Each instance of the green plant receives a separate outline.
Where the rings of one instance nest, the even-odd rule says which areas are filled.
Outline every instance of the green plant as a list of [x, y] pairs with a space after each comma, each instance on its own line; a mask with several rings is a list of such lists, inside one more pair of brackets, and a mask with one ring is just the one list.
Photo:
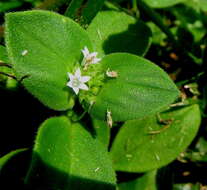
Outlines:
[[[141, 11], [145, 12], [157, 26], [152, 23], [148, 25], [138, 18], [138, 9], [134, 8], [132, 12], [120, 11], [120, 7], [110, 3], [88, 1], [80, 16], [79, 9], [83, 1], [72, 1], [66, 11], [65, 16], [50, 11], [40, 10], [24, 11], [7, 13], [5, 17], [5, 47], [0, 45], [0, 59], [1, 67], [2, 81], [9, 80], [12, 76], [13, 86], [21, 85], [45, 106], [56, 111], [56, 116], [50, 118], [43, 122], [38, 130], [32, 154], [31, 161], [24, 177], [24, 183], [27, 187], [35, 189], [106, 189], [118, 189], [115, 171], [136, 173], [154, 170], [141, 178], [130, 183], [119, 185], [119, 189], [127, 189], [127, 185], [131, 185], [129, 189], [144, 189], [149, 187], [148, 183], [152, 183], [151, 189], [156, 189], [155, 184], [156, 170], [168, 164], [178, 157], [190, 144], [198, 132], [201, 121], [199, 102], [192, 99], [184, 100], [176, 85], [170, 78], [166, 72], [155, 64], [143, 57], [149, 49], [151, 43], [155, 44], [168, 37], [176, 48], [183, 49], [174, 34], [174, 30], [169, 30], [162, 22], [158, 14], [148, 6], [152, 2], [147, 0], [137, 4]], [[13, 157], [27, 150], [21, 149], [0, 158], [0, 172], [4, 172], [6, 166]], [[174, 2], [165, 0], [163, 4], [158, 1], [153, 1], [152, 7], [167, 7], [184, 1], [178, 1]], [[194, 60], [199, 65], [200, 61], [191, 51], [185, 50], [182, 55]], [[156, 38], [154, 31], [158, 30], [157, 25], [165, 34]], [[115, 128], [120, 128], [115, 138], [111, 138], [111, 131]], [[104, 5], [106, 10], [99, 11]], [[203, 38], [202, 33], [196, 40]], [[195, 86], [193, 93], [198, 92]], [[174, 10], [176, 15], [180, 11]], [[109, 141], [111, 145], [108, 153]], [[191, 86], [185, 86], [192, 90]], [[196, 32], [193, 28], [191, 33]]]

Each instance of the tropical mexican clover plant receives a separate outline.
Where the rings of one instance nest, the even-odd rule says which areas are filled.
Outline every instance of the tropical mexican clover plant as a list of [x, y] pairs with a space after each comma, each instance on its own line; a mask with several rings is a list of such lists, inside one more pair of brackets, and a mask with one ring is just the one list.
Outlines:
[[[24, 181], [27, 185], [36, 189], [116, 189], [115, 171], [132, 172], [144, 172], [159, 168], [174, 160], [190, 143], [196, 134], [200, 121], [198, 105], [194, 105], [171, 111], [168, 106], [173, 103], [179, 95], [177, 87], [165, 72], [153, 63], [142, 57], [148, 46], [142, 41], [149, 33], [143, 22], [139, 21], [138, 25], [143, 32], [137, 49], [132, 40], [127, 42], [120, 38], [115, 39], [121, 48], [132, 49], [131, 53], [126, 53], [114, 50], [113, 44], [107, 41], [111, 31], [106, 29], [110, 23], [106, 23], [108, 18], [116, 19], [120, 22], [126, 22], [133, 25], [135, 21], [130, 16], [120, 12], [112, 11], [99, 12], [86, 30], [71, 19], [53, 12], [35, 10], [30, 11], [10, 13], [6, 14], [6, 48], [16, 76], [30, 93], [46, 106], [59, 112], [59, 116], [50, 118], [43, 122], [38, 131], [33, 150], [32, 159]], [[108, 154], [110, 127], [122, 126], [116, 136]], [[132, 53], [138, 51], [138, 56]], [[159, 116], [159, 121], [157, 113], [162, 112]], [[89, 125], [94, 126], [93, 131]]]

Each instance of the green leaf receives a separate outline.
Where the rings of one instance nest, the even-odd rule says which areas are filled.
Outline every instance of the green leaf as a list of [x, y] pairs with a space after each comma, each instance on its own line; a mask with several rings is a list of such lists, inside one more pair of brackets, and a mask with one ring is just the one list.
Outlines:
[[10, 10], [16, 8], [20, 7], [22, 4], [22, 3], [23, 2], [19, 1], [14, 0], [14, 1], [0, 2], [0, 13]]
[[207, 162], [207, 142], [205, 138], [204, 137], [200, 137], [195, 147], [195, 149], [191, 150], [188, 151], [184, 153], [184, 159], [191, 160], [193, 162]]
[[93, 138], [89, 132], [83, 126], [78, 123], [72, 123], [65, 117], [57, 117], [46, 120], [41, 126], [38, 133], [33, 151], [33, 156], [31, 166], [26, 179], [26, 183], [36, 188], [57, 189], [65, 190], [72, 189], [96, 189], [94, 188], [103, 189], [115, 189], [115, 174], [112, 168], [112, 165], [107, 152], [103, 145], [98, 140]]
[[88, 0], [88, 1], [85, 8], [84, 7], [82, 15], [84, 23], [85, 24], [89, 24], [91, 21], [101, 9], [104, 4], [105, 0]]
[[[15, 89], [15, 88], [17, 85], [17, 81], [14, 79], [8, 76], [9, 75], [10, 75], [14, 76], [14, 72], [13, 68], [10, 67], [8, 63], [10, 63], [8, 56], [8, 54], [6, 48], [4, 46], [0, 45], [0, 82], [5, 82], [7, 83], [6, 86], [7, 89]], [[14, 85], [11, 85], [12, 84]]]
[[25, 189], [25, 184], [24, 186], [23, 180], [25, 176], [28, 169], [28, 164], [29, 160], [31, 157], [31, 152], [26, 148], [21, 148], [23, 149], [18, 149], [11, 152], [0, 158], [0, 189]]
[[1, 62], [5, 63], [9, 63], [8, 55], [5, 47], [1, 45], [0, 46], [0, 64]]
[[185, 0], [185, 5], [187, 6], [191, 6], [193, 8], [198, 10], [201, 9], [201, 10], [206, 12], [207, 10], [207, 1], [205, 0], [188, 0], [190, 1]]
[[190, 45], [191, 48], [192, 44], [188, 39], [186, 33], [188, 31], [191, 32], [193, 36], [195, 42], [199, 42], [203, 38], [206, 33], [206, 29], [205, 26], [202, 21], [203, 21], [202, 18], [203, 13], [202, 12], [198, 10], [198, 6], [197, 5], [192, 3], [191, 7], [190, 5], [186, 3], [186, 6], [185, 4], [171, 8], [171, 13], [173, 13], [177, 19], [179, 23], [179, 28], [185, 28], [187, 31], [185, 32], [182, 31], [181, 35], [178, 35], [179, 33], [177, 35], [179, 40], [181, 44], [184, 44], [183, 42], [185, 42], [185, 45], [186, 47], [190, 46], [186, 44], [185, 39], [187, 40]]
[[106, 0], [89, 0], [85, 1], [81, 0], [72, 0], [67, 9], [65, 13], [65, 16], [72, 17], [70, 18], [77, 19], [83, 26], [87, 27], [88, 25], [91, 21], [96, 15], [100, 10], [104, 4], [104, 1]]
[[104, 73], [109, 69], [109, 70], [117, 72], [118, 76], [117, 78], [109, 78], [104, 85], [96, 98], [95, 102], [90, 111], [91, 115], [97, 118], [97, 119], [104, 120], [106, 116], [107, 110], [112, 111], [112, 117], [114, 121], [124, 121], [137, 118], [144, 117], [150, 114], [158, 112], [166, 106], [174, 101], [178, 94], [178, 91], [175, 85], [164, 71], [154, 64], [147, 60], [143, 58], [134, 55], [123, 53], [116, 53], [104, 57], [100, 63], [103, 68]]
[[185, 2], [187, 0], [142, 0], [145, 2], [150, 6], [154, 8], [162, 8], [169, 7], [175, 5], [179, 3]]
[[6, 14], [6, 43], [10, 59], [14, 64], [14, 68], [17, 74], [18, 78], [27, 77], [22, 81], [28, 91], [32, 93], [36, 97], [47, 106], [56, 110], [67, 110], [70, 106], [71, 90], [67, 88], [66, 84], [68, 80], [67, 72], [71, 72], [74, 66], [82, 57], [81, 48], [82, 50], [84, 46], [91, 47], [90, 41], [85, 31], [77, 24], [68, 18], [49, 11], [35, 11], [31, 11], [12, 13]]
[[204, 11], [207, 11], [207, 1], [205, 0], [199, 0], [200, 4], [200, 8]]
[[154, 171], [152, 171], [147, 173], [146, 173], [141, 176], [141, 177], [136, 179], [136, 180], [131, 181], [122, 183], [118, 185], [119, 188], [117, 189], [122, 190], [157, 190], [156, 185], [156, 173], [158, 172]]
[[178, 156], [180, 152], [184, 151], [191, 142], [195, 136], [198, 130], [200, 123], [201, 118], [199, 109], [198, 105], [192, 105], [177, 110], [166, 112], [161, 115], [162, 120], [166, 122], [168, 121], [168, 124], [164, 125], [157, 122], [157, 118], [155, 116], [146, 118], [138, 120], [132, 120], [125, 123], [122, 127], [115, 139], [112, 146], [111, 150], [111, 154], [113, 161], [115, 169], [119, 171], [136, 172], [142, 172], [151, 170], [159, 168], [166, 165], [172, 161]]
[[67, 9], [66, 8], [65, 16], [69, 17], [74, 19], [77, 18], [78, 15], [82, 4], [84, 0], [72, 0], [69, 5]]
[[112, 53], [117, 52], [126, 52], [141, 55], [145, 54], [149, 47], [151, 42], [151, 32], [149, 28], [140, 20], [138, 21], [134, 18], [122, 12], [114, 11], [104, 11], [98, 13], [89, 26], [87, 30], [92, 42], [93, 42], [95, 50], [99, 52], [101, 56]]
[[110, 138], [110, 128], [105, 121], [99, 120], [92, 118], [93, 127], [95, 131], [96, 135], [96, 138], [100, 140], [106, 147], [108, 147]]
[[7, 162], [13, 158], [15, 156], [22, 152], [26, 151], [28, 149], [25, 148], [21, 148], [23, 149], [19, 149], [12, 151], [9, 153], [0, 158], [0, 174], [2, 169], [5, 165], [6, 163], [7, 165]]
[[147, 24], [150, 28], [152, 32], [152, 43], [154, 44], [161, 45], [167, 37], [165, 33], [163, 33], [157, 25], [152, 22], [148, 22]]

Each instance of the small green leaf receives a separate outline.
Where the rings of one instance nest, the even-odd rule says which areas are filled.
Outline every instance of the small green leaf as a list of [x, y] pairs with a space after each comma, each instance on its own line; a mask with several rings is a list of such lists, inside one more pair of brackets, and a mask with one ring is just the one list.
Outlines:
[[72, 123], [65, 117], [57, 117], [46, 120], [41, 126], [38, 132], [35, 145], [33, 152], [33, 156], [31, 166], [25, 182], [33, 187], [47, 189], [59, 189], [63, 190], [74, 189], [104, 189], [115, 189], [115, 174], [112, 168], [112, 165], [107, 152], [103, 145], [98, 140], [93, 138], [89, 132], [83, 126], [78, 123]]
[[157, 190], [156, 185], [156, 173], [158, 172], [154, 171], [152, 171], [144, 174], [139, 178], [135, 180], [127, 182], [122, 183], [118, 185], [118, 190]]
[[150, 28], [152, 32], [152, 43], [154, 44], [161, 45], [167, 37], [165, 33], [163, 33], [157, 25], [152, 22], [148, 22], [147, 24]]
[[194, 149], [192, 150], [188, 150], [190, 151], [185, 152], [184, 157], [184, 159], [191, 160], [193, 162], [207, 162], [207, 142], [205, 138], [204, 137], [200, 137], [200, 138], [197, 143]]
[[90, 50], [91, 44], [86, 32], [77, 24], [70, 19], [52, 12], [35, 10], [36, 11], [31, 11], [12, 13], [6, 14], [6, 38], [8, 53], [18, 77], [19, 78], [25, 77], [23, 83], [28, 91], [32, 93], [36, 97], [47, 106], [56, 110], [64, 110], [70, 107], [71, 90], [67, 88], [66, 84], [68, 80], [67, 72], [71, 72], [74, 66], [82, 57], [81, 49], [86, 45]]
[[11, 152], [7, 154], [0, 158], [0, 189], [25, 189], [25, 184], [24, 186], [23, 180], [25, 176], [28, 169], [28, 166], [29, 160], [31, 157], [31, 152], [26, 148], [21, 148], [23, 149], [18, 149]]
[[150, 6], [154, 8], [162, 8], [169, 7], [175, 5], [179, 3], [185, 2], [187, 0], [144, 0], [144, 2], [145, 2]]
[[149, 47], [151, 42], [151, 32], [149, 28], [140, 20], [138, 21], [134, 18], [122, 12], [112, 11], [104, 11], [98, 13], [89, 26], [87, 30], [92, 42], [94, 43], [95, 50], [99, 52], [101, 56], [112, 53], [119, 52], [124, 52], [136, 54], [141, 55], [145, 54]]
[[0, 158], [0, 174], [1, 172], [1, 171], [5, 164], [11, 159], [15, 156], [22, 152], [26, 151], [28, 149], [24, 148], [21, 148], [23, 149], [18, 149], [11, 152], [7, 154]]
[[175, 85], [164, 71], [154, 64], [147, 60], [143, 58], [134, 55], [123, 53], [116, 53], [104, 57], [100, 63], [103, 68], [103, 72], [106, 72], [109, 68], [109, 70], [117, 72], [118, 78], [108, 78], [108, 79], [102, 88], [95, 101], [95, 102], [90, 111], [91, 115], [98, 119], [103, 120], [106, 118], [107, 109], [112, 112], [112, 117], [114, 121], [124, 121], [137, 118], [144, 117], [150, 114], [155, 113], [159, 111], [174, 101], [178, 94], [178, 91]]
[[178, 156], [180, 152], [184, 151], [191, 142], [195, 136], [198, 130], [200, 123], [201, 118], [199, 109], [198, 105], [193, 105], [176, 110], [167, 112], [161, 114], [162, 120], [169, 123], [165, 125], [158, 123], [156, 116], [138, 120], [133, 120], [129, 121], [124, 124], [116, 137], [111, 150], [111, 154], [113, 161], [115, 169], [119, 171], [134, 172], [143, 172], [159, 168], [171, 162]]

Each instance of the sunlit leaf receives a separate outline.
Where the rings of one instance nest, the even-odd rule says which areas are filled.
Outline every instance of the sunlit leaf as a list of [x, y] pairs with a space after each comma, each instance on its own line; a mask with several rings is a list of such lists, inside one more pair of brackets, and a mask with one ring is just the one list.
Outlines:
[[115, 139], [115, 140], [112, 146], [111, 153], [115, 169], [119, 171], [136, 172], [142, 172], [154, 169], [159, 168], [169, 163], [175, 159], [183, 151], [184, 151], [191, 142], [197, 133], [201, 118], [199, 109], [198, 105], [192, 105], [184, 108], [168, 112], [161, 114], [162, 120], [168, 122], [168, 123], [164, 125], [159, 123], [156, 117], [148, 117], [144, 119], [128, 121], [123, 125]]

